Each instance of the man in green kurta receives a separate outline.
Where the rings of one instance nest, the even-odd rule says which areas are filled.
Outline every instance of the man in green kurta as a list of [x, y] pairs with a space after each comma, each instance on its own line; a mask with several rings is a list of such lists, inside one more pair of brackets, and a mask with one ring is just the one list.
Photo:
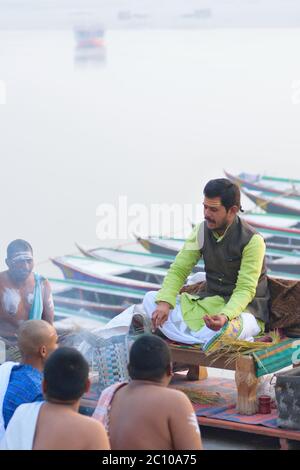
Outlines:
[[[241, 208], [239, 187], [228, 179], [220, 178], [208, 182], [204, 189], [204, 221], [196, 226], [171, 265], [159, 292], [150, 292], [146, 294], [143, 304], [146, 314], [152, 318], [153, 328], [158, 328], [170, 339], [191, 344], [202, 343], [204, 348], [217, 336], [226, 331], [231, 333], [233, 337], [250, 340], [264, 329], [264, 325], [268, 320], [268, 306], [269, 296], [265, 264], [265, 245], [263, 237], [237, 215]], [[195, 296], [186, 292], [178, 295], [187, 278], [201, 257], [204, 261], [206, 280], [205, 286]]]

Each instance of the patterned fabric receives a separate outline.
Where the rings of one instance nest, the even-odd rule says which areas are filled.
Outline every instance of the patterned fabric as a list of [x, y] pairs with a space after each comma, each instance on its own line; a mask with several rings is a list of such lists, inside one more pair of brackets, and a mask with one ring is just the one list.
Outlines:
[[277, 344], [273, 346], [268, 347], [263, 350], [253, 353], [253, 356], [255, 360], [256, 373], [257, 377], [267, 374], [272, 373], [290, 365], [296, 361], [300, 359], [300, 341], [293, 339], [288, 339]]
[[[255, 363], [256, 375], [258, 377], [275, 372], [292, 364], [296, 361], [300, 359], [300, 340], [294, 339], [287, 339], [267, 348], [265, 348], [252, 354]], [[168, 341], [172, 346], [172, 348], [185, 349], [194, 350], [196, 355], [197, 353], [202, 354], [201, 345], [189, 345], [176, 343]]]
[[172, 381], [171, 387], [180, 389], [183, 386], [193, 391], [201, 388], [201, 392], [214, 393], [218, 393], [220, 397], [218, 403], [208, 404], [193, 403], [193, 407], [201, 427], [201, 417], [211, 418], [215, 420], [215, 427], [218, 428], [218, 420], [224, 420], [230, 422], [263, 426], [269, 428], [278, 428], [277, 418], [278, 416], [278, 411], [272, 407], [270, 414], [261, 414], [257, 413], [253, 415], [242, 415], [238, 413], [236, 408], [237, 394], [235, 379], [230, 379], [218, 377], [210, 377], [201, 381], [201, 385], [196, 382], [183, 382], [182, 379]]
[[17, 407], [24, 403], [29, 403], [39, 401], [43, 401], [42, 388], [41, 390], [42, 376], [40, 371], [32, 366], [23, 364], [15, 366], [12, 370], [9, 383], [3, 402], [3, 415], [5, 428], [6, 428]]
[[214, 349], [214, 347], [218, 341], [222, 340], [224, 337], [232, 339], [237, 339], [240, 335], [242, 331], [243, 327], [243, 320], [241, 316], [237, 317], [232, 320], [227, 322], [219, 332], [219, 333], [214, 336], [205, 346], [203, 349], [206, 352], [212, 352]]
[[129, 377], [127, 367], [129, 356], [128, 339], [128, 335], [118, 335], [106, 339], [100, 338], [97, 341], [97, 346], [94, 351], [94, 358], [93, 362], [95, 363], [99, 373], [99, 384], [102, 390], [107, 387], [118, 382], [128, 381]]
[[118, 382], [106, 388], [101, 394], [99, 399], [95, 410], [92, 417], [101, 422], [104, 426], [108, 434], [109, 432], [109, 414], [112, 401], [115, 394], [120, 388], [129, 382]]
[[176, 380], [176, 375], [170, 387], [179, 389], [183, 387], [195, 392], [201, 389], [201, 392], [214, 393], [219, 393], [219, 400], [217, 403], [209, 404], [201, 403], [193, 404], [194, 410], [201, 426], [201, 417], [213, 418], [216, 422], [214, 427], [218, 428], [218, 420], [223, 420], [236, 423], [256, 425], [261, 425], [270, 428], [277, 428], [278, 426], [277, 420], [278, 414], [277, 410], [272, 408], [271, 413], [267, 414], [242, 415], [238, 413], [236, 408], [237, 394], [236, 384], [234, 379], [230, 379], [218, 377], [210, 377], [201, 381], [200, 386], [198, 382], [194, 382], [182, 381], [182, 379]]

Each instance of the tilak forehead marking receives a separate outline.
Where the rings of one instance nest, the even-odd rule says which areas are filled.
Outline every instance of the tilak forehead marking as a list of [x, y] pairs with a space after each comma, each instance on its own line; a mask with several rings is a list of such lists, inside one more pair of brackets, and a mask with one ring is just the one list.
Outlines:
[[33, 257], [30, 251], [26, 251], [24, 252], [19, 252], [15, 253], [15, 255], [11, 257], [11, 260], [15, 261], [20, 260], [33, 260]]
[[222, 204], [220, 200], [213, 202], [214, 201], [213, 199], [209, 199], [205, 198], [203, 204], [203, 205], [211, 207], [218, 207], [222, 206]]

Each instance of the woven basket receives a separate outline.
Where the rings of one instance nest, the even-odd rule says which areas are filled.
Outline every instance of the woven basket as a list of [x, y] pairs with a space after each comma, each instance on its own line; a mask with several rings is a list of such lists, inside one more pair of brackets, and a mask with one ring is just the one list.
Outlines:
[[105, 339], [100, 338], [97, 342], [97, 346], [94, 350], [93, 359], [93, 367], [99, 372], [99, 384], [100, 388], [105, 388], [117, 382], [124, 381], [128, 381], [129, 379], [127, 368], [129, 357], [129, 352], [128, 335], [121, 335]]

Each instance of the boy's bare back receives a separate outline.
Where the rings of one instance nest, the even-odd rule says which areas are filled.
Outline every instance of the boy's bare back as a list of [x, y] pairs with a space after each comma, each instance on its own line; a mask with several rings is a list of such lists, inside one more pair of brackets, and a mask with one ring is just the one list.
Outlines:
[[109, 450], [110, 447], [106, 432], [101, 424], [92, 418], [81, 415], [76, 412], [69, 407], [64, 405], [58, 405], [51, 403], [44, 403], [41, 407], [37, 423], [33, 447], [33, 450]]
[[193, 408], [189, 400], [182, 392], [162, 386], [143, 381], [136, 380], [118, 390], [113, 399], [109, 416], [109, 436], [112, 449], [132, 449], [136, 450], [140, 449], [147, 450], [155, 449], [159, 450], [202, 449], [200, 432]]

